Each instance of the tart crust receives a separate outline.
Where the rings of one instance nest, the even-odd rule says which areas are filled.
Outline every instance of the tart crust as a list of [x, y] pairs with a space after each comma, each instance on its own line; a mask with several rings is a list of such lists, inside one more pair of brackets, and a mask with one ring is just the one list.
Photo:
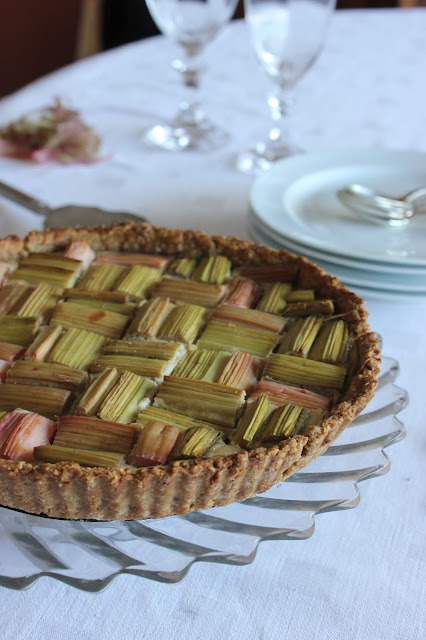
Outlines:
[[306, 435], [288, 439], [270, 448], [261, 447], [228, 456], [175, 461], [165, 465], [137, 469], [129, 466], [102, 469], [83, 467], [76, 463], [38, 464], [0, 460], [0, 505], [32, 513], [67, 519], [121, 520], [157, 518], [225, 505], [255, 496], [304, 467], [323, 452], [366, 406], [375, 393], [380, 362], [377, 336], [370, 332], [362, 299], [342, 285], [339, 281], [305, 258], [296, 256], [284, 250], [276, 250], [232, 237], [210, 236], [202, 232], [175, 230], [154, 227], [147, 224], [124, 223], [110, 227], [68, 228], [31, 232], [23, 240], [13, 235], [0, 240], [0, 259], [15, 259], [32, 252], [50, 252], [62, 249], [72, 240], [86, 239], [95, 251], [139, 251], [191, 257], [225, 255], [236, 265], [249, 264], [286, 265], [301, 289], [314, 288], [321, 298], [333, 297], [338, 313], [345, 314], [353, 339], [350, 363], [353, 373], [352, 379], [344, 394], [327, 419], [307, 431]]

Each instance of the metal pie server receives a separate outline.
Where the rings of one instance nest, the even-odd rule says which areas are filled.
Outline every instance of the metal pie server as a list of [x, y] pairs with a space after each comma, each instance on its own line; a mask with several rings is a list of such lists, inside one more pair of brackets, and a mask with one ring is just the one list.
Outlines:
[[0, 181], [0, 195], [44, 217], [44, 228], [55, 228], [67, 226], [75, 227], [79, 226], [109, 225], [115, 222], [121, 222], [132, 221], [141, 223], [148, 220], [144, 217], [125, 212], [109, 211], [94, 207], [90, 207], [74, 205], [67, 205], [57, 208], [52, 209], [46, 204]]

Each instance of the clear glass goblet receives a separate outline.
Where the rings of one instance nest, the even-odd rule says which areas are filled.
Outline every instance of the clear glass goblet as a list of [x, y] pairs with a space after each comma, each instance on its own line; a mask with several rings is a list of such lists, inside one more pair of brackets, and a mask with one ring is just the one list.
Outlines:
[[292, 140], [286, 121], [292, 102], [292, 92], [295, 85], [300, 78], [312, 65], [322, 49], [330, 16], [335, 6], [336, 0], [244, 0], [245, 10], [245, 19], [249, 28], [258, 60], [272, 81], [272, 87], [267, 97], [267, 101], [273, 122], [266, 141], [258, 144], [252, 149], [239, 155], [237, 159], [237, 168], [245, 173], [256, 174], [266, 170], [276, 161], [302, 151]]
[[208, 119], [201, 104], [195, 97], [201, 70], [200, 55], [205, 46], [215, 37], [222, 26], [229, 21], [235, 10], [238, 0], [145, 0], [152, 17], [160, 30], [164, 35], [177, 43], [183, 55], [173, 61], [173, 66], [182, 76], [185, 85], [193, 95], [182, 101], [175, 116], [171, 122], [157, 124], [145, 131], [144, 138], [148, 143], [167, 150], [199, 149], [207, 151], [222, 146], [228, 138], [227, 134]]

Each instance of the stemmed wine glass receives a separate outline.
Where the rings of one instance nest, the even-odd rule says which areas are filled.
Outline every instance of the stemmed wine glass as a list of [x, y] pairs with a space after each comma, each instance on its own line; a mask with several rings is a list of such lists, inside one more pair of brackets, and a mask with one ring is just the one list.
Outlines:
[[268, 169], [276, 161], [302, 151], [292, 141], [286, 122], [286, 117], [292, 104], [292, 90], [299, 79], [312, 65], [320, 53], [324, 40], [330, 16], [334, 9], [336, 0], [244, 0], [245, 10], [245, 19], [248, 24], [258, 59], [272, 81], [272, 87], [267, 99], [273, 123], [268, 135], [266, 142], [259, 143], [252, 149], [239, 155], [237, 159], [237, 166], [240, 171], [251, 174], [256, 174]]
[[[179, 45], [182, 55], [173, 61], [173, 68], [181, 73], [185, 85], [192, 93], [199, 87], [200, 65], [199, 57], [206, 44], [213, 40], [222, 26], [229, 21], [235, 9], [238, 0], [146, 0], [150, 13], [161, 32]], [[220, 146], [227, 140], [227, 134], [209, 120], [205, 114], [202, 106], [198, 100], [189, 99], [181, 102], [177, 113], [171, 122], [157, 124], [145, 131], [144, 136], [149, 143], [161, 148], [174, 151], [190, 148], [204, 150], [210, 150]]]

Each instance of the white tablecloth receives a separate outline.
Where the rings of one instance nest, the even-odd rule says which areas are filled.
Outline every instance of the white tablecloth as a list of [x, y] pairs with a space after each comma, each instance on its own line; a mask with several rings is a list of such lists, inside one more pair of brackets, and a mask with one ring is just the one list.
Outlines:
[[[407, 439], [390, 450], [392, 465], [389, 475], [361, 485], [362, 500], [357, 509], [319, 516], [313, 538], [302, 542], [268, 542], [262, 545], [253, 564], [245, 567], [208, 564], [195, 565], [184, 582], [174, 585], [156, 583], [132, 576], [120, 576], [100, 595], [85, 594], [46, 577], [22, 594], [1, 587], [0, 635], [8, 640], [161, 639], [269, 638], [374, 640], [384, 638], [419, 640], [426, 636], [425, 456], [426, 452], [425, 421], [419, 405], [426, 394], [424, 369], [426, 304], [400, 304], [369, 301], [371, 326], [384, 337], [384, 352], [401, 361], [400, 385], [410, 390], [411, 403], [401, 416], [409, 429]], [[102, 134], [106, 159], [97, 165], [72, 167], [32, 166], [0, 159], [0, 178], [56, 205], [72, 202], [141, 211], [157, 225], [192, 227], [216, 233], [246, 235], [245, 224], [249, 179], [232, 169], [232, 157], [266, 132], [268, 119], [264, 98], [267, 83], [254, 58], [243, 24], [233, 24], [208, 48], [201, 94], [213, 119], [227, 126], [233, 137], [228, 146], [212, 154], [187, 153], [178, 155], [145, 149], [140, 139], [141, 129], [159, 117], [170, 117], [181, 93], [180, 82], [169, 65], [175, 50], [161, 38], [133, 44], [73, 65], [34, 84], [0, 102], [0, 122], [6, 122], [59, 96], [69, 99]], [[334, 16], [325, 50], [318, 62], [300, 83], [294, 125], [299, 143], [310, 150], [352, 147], [393, 147], [426, 151], [426, 37], [426, 10], [343, 11]], [[40, 219], [0, 199], [0, 233], [22, 233], [40, 225]]]

